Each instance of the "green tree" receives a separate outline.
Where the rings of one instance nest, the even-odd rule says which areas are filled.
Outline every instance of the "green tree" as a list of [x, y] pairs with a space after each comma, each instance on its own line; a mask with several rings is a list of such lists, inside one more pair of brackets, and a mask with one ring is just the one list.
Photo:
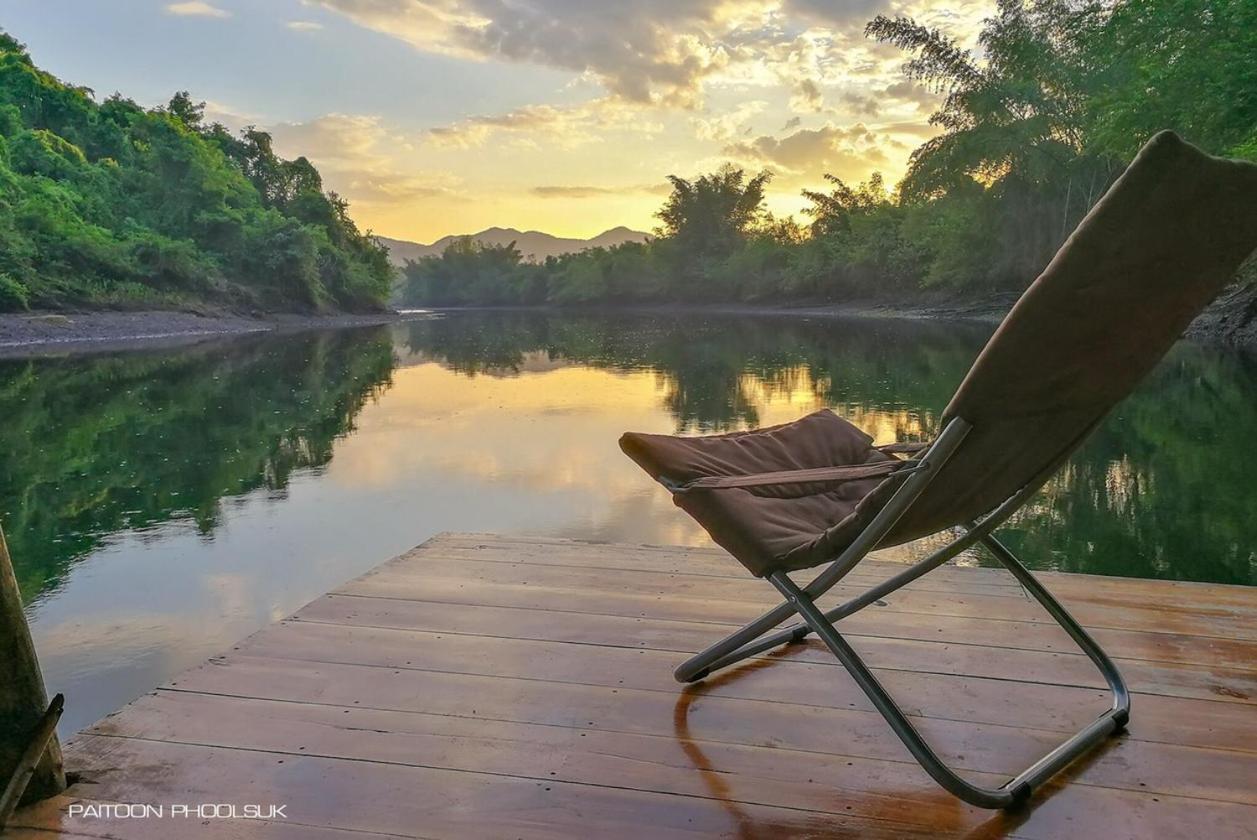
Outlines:
[[286, 162], [274, 154], [268, 134], [249, 129], [235, 138], [220, 125], [204, 126], [204, 107], [185, 92], [176, 93], [165, 108], [146, 110], [116, 95], [98, 104], [90, 90], [67, 85], [38, 69], [18, 41], [0, 32], [0, 274], [6, 278], [0, 309], [71, 306], [179, 306], [194, 302], [273, 309], [379, 308], [388, 295], [394, 274], [383, 245], [354, 226], [343, 199], [324, 191], [320, 175], [306, 158]]
[[[673, 189], [657, 215], [662, 224], [657, 233], [670, 242], [669, 253], [678, 266], [678, 276], [690, 282], [700, 274], [703, 258], [725, 256], [745, 242], [749, 232], [762, 219], [765, 188], [772, 175], [766, 171], [748, 179], [744, 170], [727, 165], [716, 171], [688, 181], [674, 175], [667, 176]], [[692, 293], [699, 291], [691, 288], [683, 290]]]
[[529, 283], [530, 275], [514, 242], [503, 245], [484, 244], [469, 237], [458, 237], [447, 246], [441, 254], [408, 261], [403, 270], [402, 302], [406, 304], [421, 305], [483, 305], [524, 303], [532, 294]]
[[1091, 127], [1091, 143], [1096, 147], [1127, 159], [1157, 131], [1170, 127], [1193, 142], [1220, 153], [1253, 157], [1257, 140], [1257, 5], [1249, 0], [1126, 0], [1112, 5], [1100, 25], [1090, 30], [1082, 47], [1097, 78], [1084, 110]]

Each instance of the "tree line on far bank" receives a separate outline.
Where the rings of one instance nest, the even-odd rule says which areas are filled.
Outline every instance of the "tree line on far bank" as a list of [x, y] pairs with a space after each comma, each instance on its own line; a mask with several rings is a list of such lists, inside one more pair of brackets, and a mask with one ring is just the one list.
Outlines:
[[324, 190], [319, 172], [304, 158], [284, 160], [274, 153], [269, 134], [250, 128], [237, 135], [203, 121], [203, 108], [182, 92], [166, 108], [147, 110], [116, 94], [97, 104], [90, 89], [68, 86], [35, 66], [22, 45], [0, 30], [0, 311], [71, 306], [107, 307], [170, 306], [209, 303], [238, 309], [301, 310], [381, 308], [396, 276], [383, 246], [355, 226], [342, 198]]
[[807, 191], [806, 220], [777, 219], [764, 209], [764, 190], [771, 173], [751, 174], [731, 166], [691, 179], [670, 176], [673, 190], [657, 215], [661, 222], [653, 240], [526, 263], [516, 248], [457, 240], [442, 254], [406, 264], [400, 300], [411, 305], [500, 305], [757, 301], [908, 297], [929, 288], [969, 296], [1024, 288], [1149, 137], [1167, 127], [1213, 153], [1257, 160], [1257, 3], [1244, 0], [1002, 0], [980, 34], [982, 61], [942, 34], [906, 18], [878, 17], [867, 25], [866, 35], [907, 51], [906, 74], [945, 96], [931, 120], [941, 133], [914, 151], [906, 177], [891, 191], [878, 174], [855, 186], [828, 174], [826, 188]]

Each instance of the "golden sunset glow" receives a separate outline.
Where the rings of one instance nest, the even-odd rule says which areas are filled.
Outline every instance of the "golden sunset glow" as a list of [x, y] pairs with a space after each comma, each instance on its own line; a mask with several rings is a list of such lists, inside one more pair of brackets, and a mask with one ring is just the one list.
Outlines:
[[775, 173], [765, 203], [777, 215], [799, 214], [802, 188], [821, 187], [824, 172], [856, 182], [879, 170], [892, 185], [903, 173], [910, 152], [936, 131], [926, 120], [939, 101], [935, 94], [904, 79], [902, 52], [864, 37], [864, 25], [877, 14], [908, 15], [970, 43], [994, 4], [988, 0], [859, 0], [839, 3], [810, 0], [639, 0], [611, 4], [540, 0], [526, 4], [468, 0], [292, 0], [261, 4], [233, 0], [128, 3], [79, 28], [86, 34], [114, 28], [161, 38], [129, 37], [133, 50], [106, 49], [109, 38], [78, 39], [51, 24], [59, 14], [88, 15], [83, 4], [53, 0], [32, 4], [20, 29], [36, 59], [53, 72], [105, 95], [118, 89], [156, 106], [180, 88], [207, 102], [207, 117], [236, 129], [252, 124], [273, 133], [277, 153], [314, 161], [329, 187], [349, 199], [354, 220], [381, 235], [424, 242], [498, 225], [584, 238], [619, 225], [649, 231], [666, 190], [666, 175], [690, 177], [726, 163]]
[[412, 134], [395, 131], [386, 115], [329, 115], [273, 127], [284, 149], [305, 150], [351, 200], [360, 222], [389, 235], [428, 240], [444, 234], [496, 225], [539, 229], [565, 236], [590, 236], [617, 225], [651, 230], [668, 173], [687, 177], [726, 163], [775, 173], [766, 204], [777, 215], [797, 214], [803, 205], [799, 190], [819, 183], [824, 172], [857, 182], [880, 170], [892, 183], [903, 173], [910, 151], [935, 132], [926, 122], [937, 97], [901, 77], [902, 54], [865, 40], [862, 27], [875, 13], [904, 13], [966, 35], [991, 8], [989, 2], [951, 4], [946, 11], [927, 2], [830, 4], [799, 0], [709, 0], [607, 4], [533, 3], [527, 8], [475, 2], [322, 0], [320, 8], [422, 51], [441, 53], [462, 62], [488, 62], [508, 74], [521, 64], [560, 71], [562, 85], [521, 99], [516, 107], [494, 112], [471, 106], [457, 118]]
[[[640, 470], [622, 455], [615, 441], [625, 428], [673, 433], [676, 425], [664, 408], [674, 382], [660, 371], [603, 370], [551, 360], [545, 353], [529, 354], [519, 372], [502, 370], [470, 377], [439, 360], [403, 359], [384, 398], [362, 410], [355, 436], [341, 443], [330, 475], [339, 485], [363, 492], [382, 492], [416, 475], [429, 475], [448, 485], [493, 484], [530, 497], [564, 498], [579, 511], [584, 499], [591, 527], [616, 529], [623, 523], [652, 530], [638, 540], [659, 544], [712, 545], [706, 533], [689, 518], [673, 514], [670, 496], [642, 479]], [[754, 408], [763, 426], [787, 422], [825, 406], [806, 367], [799, 367], [769, 381], [747, 374], [739, 378], [739, 398]], [[895, 442], [897, 430], [921, 431], [920, 414], [908, 411], [883, 411], [854, 406], [843, 415], [883, 443]], [[883, 559], [908, 560], [917, 554], [899, 547], [880, 554]], [[546, 435], [543, 431], [561, 418], [563, 435]]]

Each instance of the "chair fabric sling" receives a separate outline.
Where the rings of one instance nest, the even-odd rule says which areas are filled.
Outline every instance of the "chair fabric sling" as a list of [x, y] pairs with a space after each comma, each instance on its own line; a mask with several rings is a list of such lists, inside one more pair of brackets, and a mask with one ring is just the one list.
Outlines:
[[[972, 804], [995, 808], [1017, 804], [1068, 763], [1126, 725], [1130, 696], [1111, 660], [992, 533], [1042, 486], [1117, 403], [1131, 392], [1257, 247], [1257, 165], [1211, 157], [1166, 131], [1151, 139], [1082, 222], [997, 328], [942, 415], [940, 436], [904, 461], [919, 446], [875, 446], [868, 435], [830, 411], [815, 412], [791, 423], [757, 430], [699, 437], [627, 433], [620, 440], [624, 452], [673, 493], [674, 501], [754, 575], [768, 578], [786, 599], [781, 605], [677, 668], [677, 679], [689, 682], [779, 644], [816, 632], [849, 671], [927, 772], [946, 788]], [[1095, 662], [1112, 690], [1111, 710], [1000, 788], [974, 786], [945, 767], [832, 623], [919, 577], [975, 543], [987, 547]], [[949, 530], [960, 531], [950, 543], [886, 582], [824, 614], [813, 603], [873, 550]], [[815, 580], [801, 588], [786, 573], [827, 564]], [[765, 634], [795, 614], [803, 623], [770, 635]]]

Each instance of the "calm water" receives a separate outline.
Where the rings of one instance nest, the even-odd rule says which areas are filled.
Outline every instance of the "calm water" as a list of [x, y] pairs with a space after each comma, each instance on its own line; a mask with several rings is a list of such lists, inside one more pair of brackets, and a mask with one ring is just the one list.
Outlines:
[[[622, 430], [717, 431], [781, 422], [829, 405], [883, 442], [931, 435], [945, 403], [989, 332], [988, 327], [873, 320], [466, 313], [365, 330], [228, 340], [188, 348], [81, 357], [0, 361], [0, 509], [50, 688], [70, 698], [62, 729], [73, 731], [333, 587], [442, 530], [495, 531], [658, 543], [704, 544], [706, 538], [616, 447]], [[1257, 364], [1239, 357], [1182, 344], [1005, 533], [1035, 567], [1120, 575], [1257, 584], [1257, 517], [1251, 514], [1257, 468]]]

